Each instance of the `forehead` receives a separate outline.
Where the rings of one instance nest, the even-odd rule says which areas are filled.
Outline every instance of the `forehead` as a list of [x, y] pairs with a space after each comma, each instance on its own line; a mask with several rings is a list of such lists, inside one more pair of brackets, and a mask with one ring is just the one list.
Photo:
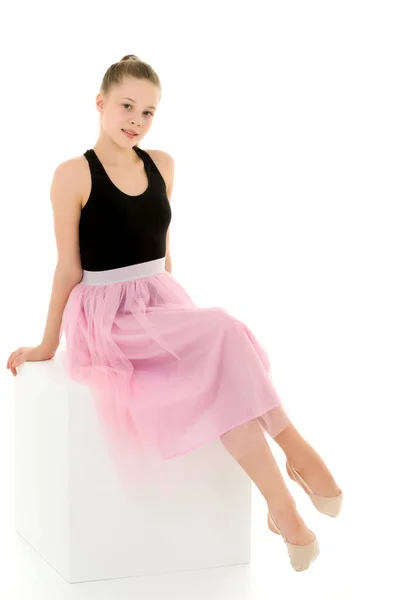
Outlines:
[[159, 97], [160, 93], [158, 87], [152, 83], [146, 80], [138, 80], [131, 77], [129, 78], [125, 78], [121, 84], [116, 88], [114, 89], [113, 96], [122, 99], [128, 99], [142, 105], [156, 107], [159, 101]]

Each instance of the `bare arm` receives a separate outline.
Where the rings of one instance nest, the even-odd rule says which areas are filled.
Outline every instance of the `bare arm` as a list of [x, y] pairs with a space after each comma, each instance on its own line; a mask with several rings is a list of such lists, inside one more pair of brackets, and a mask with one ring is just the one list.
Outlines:
[[[171, 202], [172, 191], [173, 189], [175, 164], [173, 157], [167, 152], [160, 150], [156, 150], [146, 150], [154, 160], [162, 175], [165, 181], [168, 200]], [[169, 242], [170, 244], [170, 228], [169, 226], [166, 236], [166, 251], [165, 270], [172, 272], [172, 263]]]
[[54, 174], [50, 192], [53, 211], [54, 226], [58, 255], [58, 259], [53, 279], [53, 283], [46, 324], [41, 346], [54, 353], [60, 342], [59, 338], [63, 312], [71, 291], [82, 278], [82, 270], [80, 261], [78, 231], [81, 207], [80, 184], [80, 174], [82, 167], [77, 159], [71, 159], [59, 165]]
[[[173, 158], [169, 155], [167, 155], [168, 160], [166, 161], [167, 165], [167, 197], [171, 203], [171, 198], [173, 189], [174, 177], [174, 162]], [[170, 237], [170, 226], [167, 231], [166, 242], [166, 248], [167, 246], [166, 254], [165, 269], [171, 273], [172, 273], [172, 263], [170, 249], [169, 245]]]

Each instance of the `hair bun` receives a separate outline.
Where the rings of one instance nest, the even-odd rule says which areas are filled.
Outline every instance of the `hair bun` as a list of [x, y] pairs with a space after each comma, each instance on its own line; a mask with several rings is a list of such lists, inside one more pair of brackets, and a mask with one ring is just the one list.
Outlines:
[[135, 55], [126, 55], [118, 62], [121, 62], [131, 60], [139, 60], [139, 58]]

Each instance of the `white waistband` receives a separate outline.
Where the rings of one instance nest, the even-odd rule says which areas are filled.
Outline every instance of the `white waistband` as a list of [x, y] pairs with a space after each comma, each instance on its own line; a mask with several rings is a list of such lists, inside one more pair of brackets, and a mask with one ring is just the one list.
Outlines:
[[157, 273], [163, 272], [165, 269], [165, 261], [166, 257], [164, 257], [157, 259], [120, 268], [112, 269], [104, 271], [91, 271], [83, 270], [83, 276], [80, 283], [87, 285], [100, 285], [123, 282], [150, 276]]

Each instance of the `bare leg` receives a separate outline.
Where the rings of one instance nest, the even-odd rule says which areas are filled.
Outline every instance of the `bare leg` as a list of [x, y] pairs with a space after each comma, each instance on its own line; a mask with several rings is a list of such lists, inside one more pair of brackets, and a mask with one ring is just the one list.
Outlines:
[[308, 442], [302, 437], [292, 423], [273, 439], [281, 448], [284, 452], [289, 462], [300, 474], [309, 485], [315, 494], [322, 496], [332, 497], [337, 495], [341, 492], [328, 468], [320, 456]]
[[[277, 526], [286, 538], [288, 542], [301, 545], [310, 543], [314, 539], [314, 535], [307, 527], [297, 511], [295, 502], [286, 485], [278, 466], [261, 429], [255, 419], [222, 435], [220, 439], [227, 450], [251, 478], [267, 501], [268, 509]], [[244, 455], [244, 447], [247, 451]]]

